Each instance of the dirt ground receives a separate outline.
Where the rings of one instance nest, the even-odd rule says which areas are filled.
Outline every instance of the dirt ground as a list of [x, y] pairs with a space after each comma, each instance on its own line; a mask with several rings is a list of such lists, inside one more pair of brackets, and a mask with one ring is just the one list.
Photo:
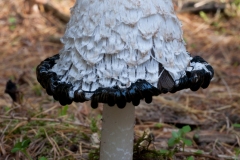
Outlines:
[[[64, 32], [66, 24], [65, 19], [60, 19], [51, 10], [47, 12], [44, 0], [38, 0], [37, 4], [30, 0], [0, 0], [0, 125], [0, 160], [9, 159], [42, 159], [97, 159], [97, 153], [99, 145], [99, 131], [101, 127], [101, 108], [94, 110], [89, 107], [89, 103], [75, 103], [63, 107], [45, 92], [36, 80], [35, 69], [42, 60], [58, 53], [62, 46], [59, 40]], [[182, 21], [185, 39], [188, 51], [193, 55], [200, 55], [211, 64], [215, 71], [215, 75], [209, 87], [195, 92], [184, 90], [174, 94], [161, 95], [154, 98], [153, 102], [149, 105], [142, 103], [136, 109], [136, 121], [135, 134], [136, 142], [145, 133], [147, 137], [152, 137], [149, 150], [157, 151], [165, 149], [168, 155], [162, 153], [162, 159], [197, 159], [201, 160], [214, 159], [218, 160], [225, 159], [239, 159], [240, 147], [240, 92], [240, 16], [228, 16], [223, 13], [194, 14], [182, 13], [177, 16]], [[172, 148], [168, 146], [168, 140], [172, 137], [172, 133], [187, 125], [191, 126], [192, 131], [187, 133], [186, 136], [193, 144], [182, 149], [182, 141], [177, 144]], [[74, 0], [48, 0], [50, 4], [67, 17], [70, 15], [69, 8], [74, 5]], [[6, 84], [9, 80], [17, 84], [18, 89], [14, 91], [16, 98], [16, 102], [5, 92]], [[15, 152], [16, 144], [25, 140], [29, 140], [28, 144]], [[140, 157], [142, 153], [135, 153], [138, 159], [148, 159]]]

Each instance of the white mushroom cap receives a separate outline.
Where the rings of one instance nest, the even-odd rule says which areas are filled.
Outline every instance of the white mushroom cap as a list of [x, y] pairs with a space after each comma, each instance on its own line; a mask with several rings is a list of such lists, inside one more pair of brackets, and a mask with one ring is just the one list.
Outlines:
[[[92, 98], [96, 91], [103, 92], [98, 89], [112, 88], [123, 91], [132, 87], [140, 80], [149, 84], [154, 88], [159, 88], [159, 93], [155, 92], [150, 96], [156, 95], [162, 92], [169, 92], [182, 83], [181, 78], [185, 77], [187, 68], [192, 58], [186, 50], [182, 34], [181, 24], [175, 14], [172, 2], [168, 0], [107, 0], [103, 1], [97, 0], [77, 0], [75, 5], [71, 10], [72, 15], [67, 27], [65, 34], [61, 40], [64, 45], [58, 56], [54, 61], [55, 64], [50, 67], [48, 71], [57, 75], [58, 83], [64, 83], [72, 85], [68, 89], [68, 95], [69, 99], [76, 99], [76, 95], [81, 95], [84, 99], [88, 100]], [[99, 100], [99, 102], [107, 102], [104, 100]], [[185, 85], [180, 88], [190, 87]], [[131, 97], [128, 101], [132, 101]], [[140, 97], [145, 99], [145, 96]]]

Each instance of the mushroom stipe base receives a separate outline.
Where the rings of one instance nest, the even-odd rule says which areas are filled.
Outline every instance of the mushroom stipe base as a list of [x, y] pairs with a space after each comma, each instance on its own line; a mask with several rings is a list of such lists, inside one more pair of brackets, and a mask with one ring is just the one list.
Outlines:
[[[180, 90], [189, 88], [193, 91], [197, 91], [200, 87], [207, 88], [214, 74], [213, 68], [204, 60], [200, 56], [193, 57], [190, 63], [193, 69], [190, 71], [184, 71], [187, 73], [175, 82], [166, 70], [162, 73], [166, 74], [165, 78], [159, 79], [158, 88], [153, 86], [145, 80], [140, 79], [133, 83], [127, 88], [121, 88], [117, 86], [104, 88], [99, 88], [92, 92], [89, 91], [75, 90], [71, 97], [70, 93], [73, 89], [73, 85], [69, 83], [61, 82], [61, 76], [57, 75], [57, 73], [51, 71], [51, 69], [56, 63], [59, 58], [59, 54], [55, 55], [55, 56], [48, 58], [42, 62], [37, 68], [37, 79], [44, 89], [45, 88], [48, 94], [53, 96], [55, 100], [59, 101], [61, 105], [71, 104], [73, 101], [78, 102], [83, 102], [91, 100], [91, 104], [92, 108], [97, 108], [99, 103], [105, 103], [111, 106], [117, 105], [120, 108], [125, 108], [126, 104], [132, 102], [133, 106], [138, 106], [141, 99], [145, 99], [146, 103], [152, 103], [152, 96], [156, 96], [162, 93], [168, 93], [166, 92], [174, 93]], [[199, 64], [204, 65], [206, 69], [201, 69], [197, 70], [193, 68], [195, 64]], [[86, 94], [91, 95], [91, 98], [86, 98]], [[168, 82], [174, 84], [169, 87]]]
[[102, 127], [101, 133], [100, 154], [100, 159], [103, 160], [132, 160], [133, 155], [134, 137], [135, 115], [135, 108], [132, 103], [127, 103], [125, 108], [123, 109], [119, 109], [116, 105], [112, 107], [111, 107], [106, 104], [103, 105]]

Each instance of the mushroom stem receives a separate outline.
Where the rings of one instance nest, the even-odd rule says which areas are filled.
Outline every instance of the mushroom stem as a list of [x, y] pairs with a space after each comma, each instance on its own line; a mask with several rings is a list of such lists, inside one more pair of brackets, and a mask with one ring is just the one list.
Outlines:
[[128, 102], [125, 108], [121, 109], [116, 106], [111, 107], [106, 104], [104, 104], [103, 111], [103, 119], [101, 135], [100, 157], [100, 160], [132, 160], [133, 156], [133, 144], [134, 136], [135, 114], [135, 106]]

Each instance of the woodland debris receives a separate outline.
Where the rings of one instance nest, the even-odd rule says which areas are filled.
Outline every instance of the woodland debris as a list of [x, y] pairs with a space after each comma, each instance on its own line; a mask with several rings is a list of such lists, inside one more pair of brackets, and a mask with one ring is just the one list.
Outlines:
[[45, 12], [47, 13], [51, 13], [54, 17], [58, 18], [61, 22], [66, 23], [69, 21], [70, 17], [67, 15], [66, 15], [60, 11], [48, 2], [46, 1], [37, 1], [34, 3], [38, 4], [38, 5], [43, 7]]
[[211, 0], [179, 0], [177, 1], [175, 0], [175, 4], [177, 5], [178, 9], [179, 12], [182, 13], [184, 12], [197, 13], [201, 11], [208, 12], [216, 12], [218, 10], [224, 10], [226, 7], [227, 3], [219, 2], [221, 1]]

